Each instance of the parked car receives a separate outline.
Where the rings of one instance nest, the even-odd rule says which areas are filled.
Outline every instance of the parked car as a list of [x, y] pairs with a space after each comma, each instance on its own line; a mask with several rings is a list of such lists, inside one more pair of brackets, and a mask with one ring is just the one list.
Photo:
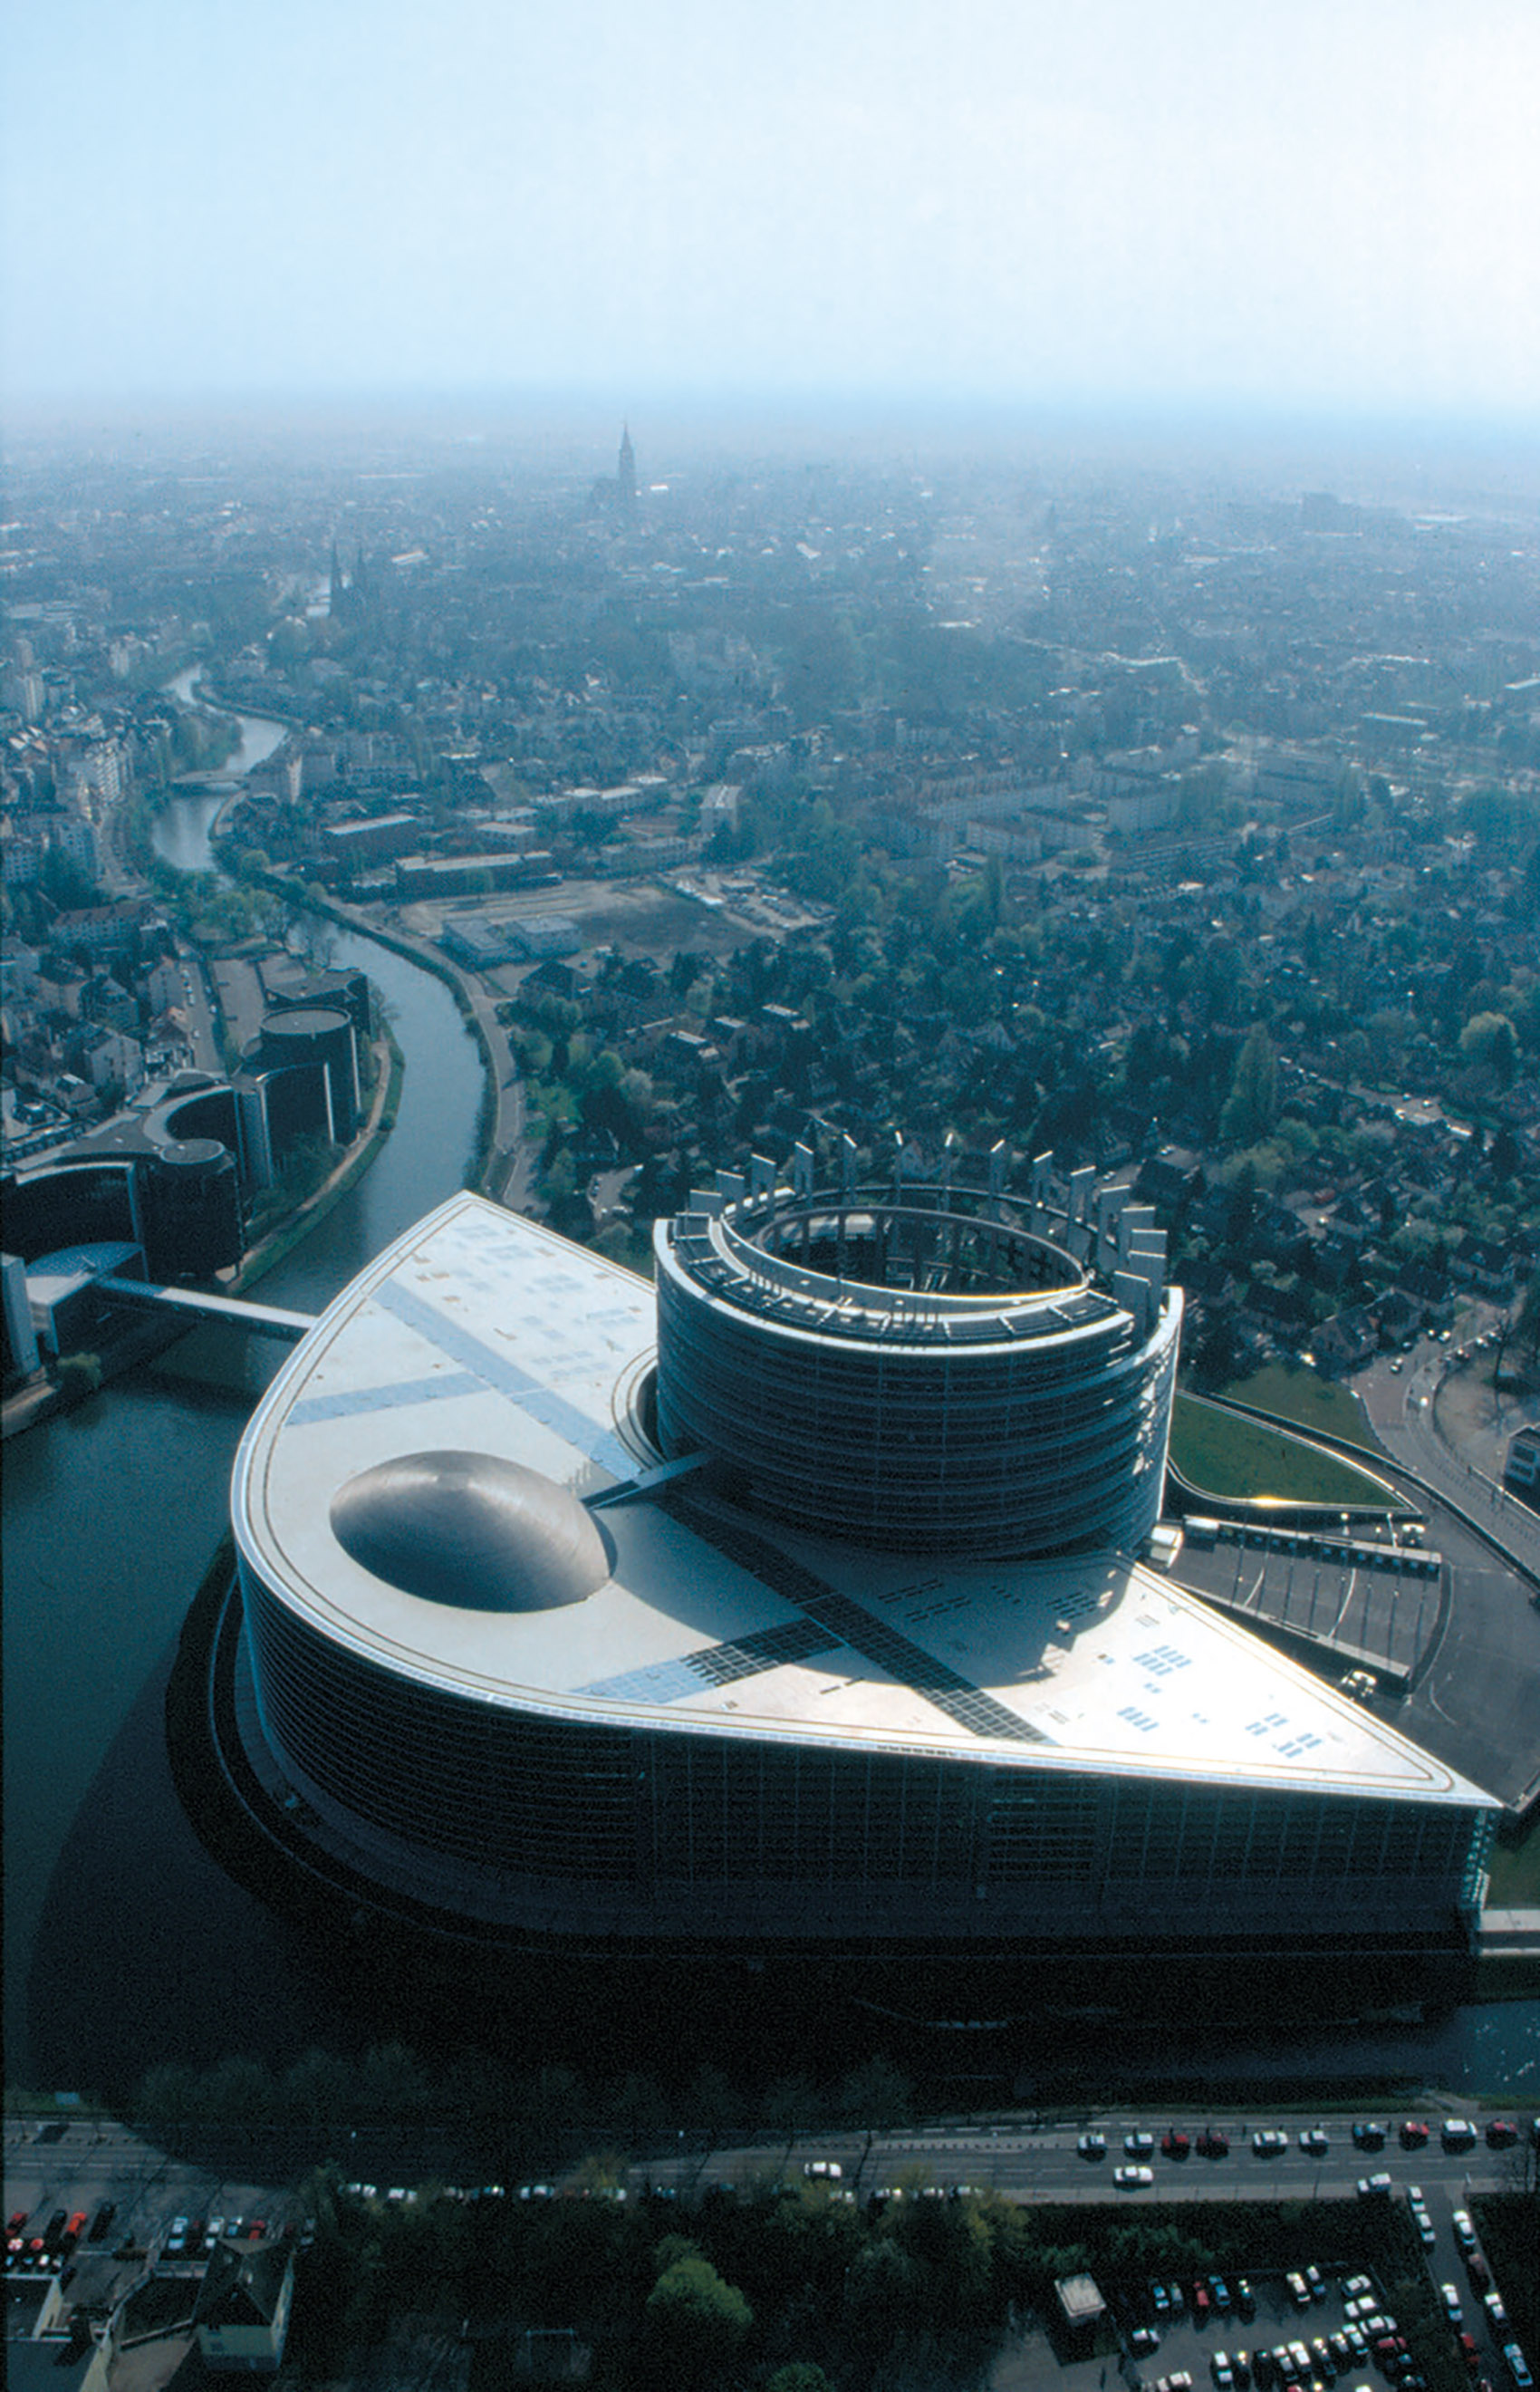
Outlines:
[[1456, 2152], [1471, 2148], [1477, 2140], [1477, 2129], [1470, 2121], [1461, 2118], [1450, 2118], [1443, 2121], [1441, 2130], [1442, 2145], [1446, 2152]]

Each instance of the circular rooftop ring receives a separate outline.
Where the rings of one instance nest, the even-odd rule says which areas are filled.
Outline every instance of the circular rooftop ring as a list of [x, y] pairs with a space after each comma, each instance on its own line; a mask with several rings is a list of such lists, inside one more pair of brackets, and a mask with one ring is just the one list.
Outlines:
[[1068, 1250], [986, 1212], [965, 1213], [934, 1190], [930, 1205], [868, 1194], [776, 1204], [765, 1199], [681, 1215], [657, 1227], [659, 1435], [667, 1455], [707, 1451], [732, 1474], [749, 1503], [815, 1532], [886, 1547], [973, 1555], [1044, 1555], [1095, 1546], [1135, 1546], [1159, 1514], [1179, 1330], [1181, 1300], [1167, 1296], [1146, 1334], [1132, 1312], [1095, 1286]]
[[332, 1500], [329, 1519], [339, 1544], [359, 1566], [405, 1592], [456, 1607], [495, 1612], [531, 1612], [577, 1603], [596, 1591], [610, 1575], [610, 1556], [601, 1530], [576, 1497], [542, 1474], [500, 1457], [481, 1452], [436, 1451], [395, 1456], [347, 1480]]

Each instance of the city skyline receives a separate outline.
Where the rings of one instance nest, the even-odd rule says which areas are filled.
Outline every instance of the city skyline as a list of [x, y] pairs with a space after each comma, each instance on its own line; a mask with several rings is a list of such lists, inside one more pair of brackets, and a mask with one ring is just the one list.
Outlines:
[[1155, 15], [1098, 0], [1063, 20], [980, 0], [952, 24], [930, 0], [761, 14], [677, 0], [648, 16], [586, 0], [559, 20], [452, 0], [429, 21], [345, 0], [320, 17], [276, 0], [254, 44], [245, 12], [154, 0], [130, 17], [70, 0], [13, 26], [3, 182], [10, 407], [487, 391], [614, 395], [616, 415], [646, 400], [825, 397], [930, 405], [1184, 409], [1522, 421], [1540, 402], [1540, 318], [1528, 228], [1540, 214], [1540, 167], [1525, 105], [1540, 79], [1540, 25], [1508, 0], [1224, 10], [1200, 0]]

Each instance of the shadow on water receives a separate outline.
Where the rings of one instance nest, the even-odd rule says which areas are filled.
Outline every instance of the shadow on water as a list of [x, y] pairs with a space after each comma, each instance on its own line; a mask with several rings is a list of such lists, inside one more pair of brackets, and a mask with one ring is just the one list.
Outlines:
[[114, 1737], [67, 1833], [44, 1899], [27, 1985], [27, 2020], [34, 2073], [41, 2081], [122, 2095], [146, 2068], [167, 2059], [201, 2065], [233, 2051], [286, 2056], [291, 2044], [326, 2043], [347, 2048], [352, 2030], [337, 1987], [288, 1932], [215, 1866], [200, 1846], [176, 1799], [165, 1761], [164, 1701], [174, 1648], [167, 1648]]

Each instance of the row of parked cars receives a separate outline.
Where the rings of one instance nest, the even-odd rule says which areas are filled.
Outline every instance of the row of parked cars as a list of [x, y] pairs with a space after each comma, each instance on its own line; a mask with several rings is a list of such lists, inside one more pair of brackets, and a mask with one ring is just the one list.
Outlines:
[[46, 2221], [29, 2235], [30, 2212], [24, 2208], [12, 2214], [6, 2223], [6, 2272], [38, 2274], [58, 2273], [62, 2269], [83, 2237], [94, 2244], [104, 2241], [116, 2215], [116, 2205], [110, 2202], [102, 2204], [87, 2225], [89, 2214], [84, 2208], [70, 2213], [62, 2207], [55, 2209]]
[[259, 2241], [267, 2235], [267, 2220], [259, 2217], [249, 2220], [237, 2216], [212, 2216], [207, 2221], [180, 2215], [173, 2220], [162, 2251], [162, 2258], [187, 2260], [211, 2256], [220, 2241]]
[[[1194, 2152], [1210, 2160], [1228, 2156], [1230, 2141], [1222, 2130], [1210, 2126], [1192, 2136], [1173, 2126], [1159, 2139], [1158, 2150], [1164, 2158], [1181, 2162]], [[1455, 2154], [1473, 2148], [1483, 2134], [1473, 2122], [1461, 2118], [1445, 2118], [1437, 2129], [1443, 2151]], [[1353, 2123], [1351, 2138], [1357, 2149], [1382, 2151], [1393, 2132], [1389, 2124], [1372, 2120]], [[1252, 2152], [1260, 2158], [1279, 2157], [1288, 2151], [1290, 2137], [1279, 2127], [1258, 2127], [1250, 2137]], [[1487, 2121], [1483, 2139], [1493, 2151], [1512, 2148], [1521, 2138], [1518, 2122], [1500, 2118]], [[1407, 2118], [1394, 2130], [1404, 2152], [1427, 2147], [1433, 2130], [1424, 2119]], [[1158, 2149], [1153, 2134], [1138, 2129], [1123, 2136], [1122, 2148], [1127, 2159], [1137, 2164], [1146, 2164]], [[1324, 2158], [1329, 2154], [1332, 2140], [1326, 2127], [1316, 2125], [1298, 2131], [1298, 2148], [1309, 2157]], [[1107, 2139], [1099, 2130], [1087, 2130], [1077, 2138], [1079, 2156], [1097, 2162], [1107, 2154]], [[1531, 2123], [1531, 2139], [1540, 2145], [1539, 2117]], [[1151, 2181], [1149, 2175], [1131, 2181]]]

